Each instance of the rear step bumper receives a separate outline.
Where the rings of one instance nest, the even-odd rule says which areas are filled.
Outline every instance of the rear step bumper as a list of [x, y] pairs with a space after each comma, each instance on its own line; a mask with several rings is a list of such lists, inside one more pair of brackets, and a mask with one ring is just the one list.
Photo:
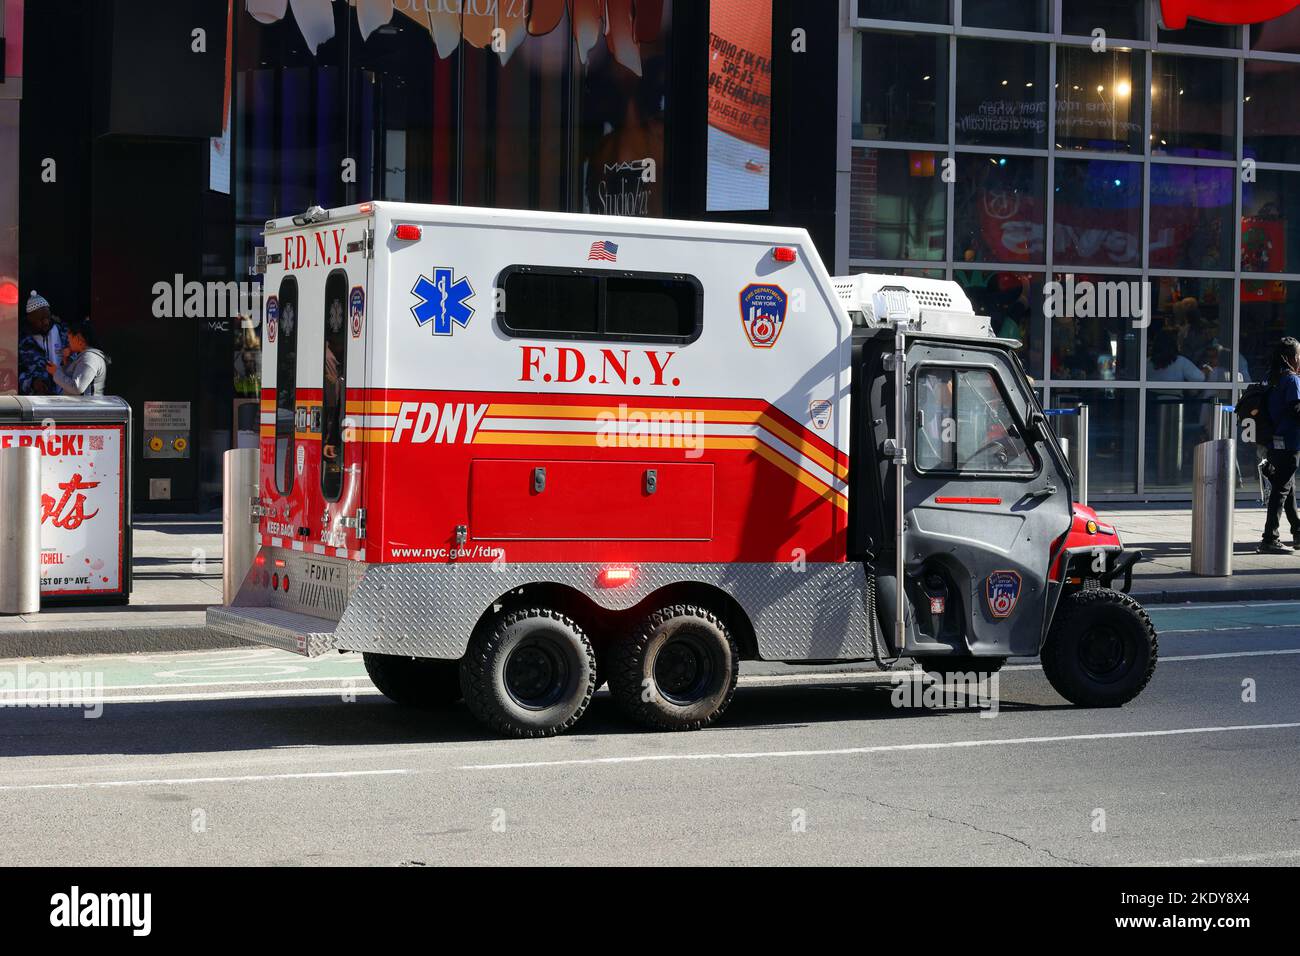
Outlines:
[[206, 614], [207, 626], [220, 633], [238, 638], [263, 644], [309, 657], [316, 657], [334, 649], [337, 623], [309, 615], [267, 607], [210, 607]]

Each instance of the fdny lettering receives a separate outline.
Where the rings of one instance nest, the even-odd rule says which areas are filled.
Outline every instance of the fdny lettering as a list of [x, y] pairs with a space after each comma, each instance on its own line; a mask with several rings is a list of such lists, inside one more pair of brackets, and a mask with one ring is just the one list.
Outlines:
[[592, 356], [580, 349], [566, 346], [557, 347], [525, 345], [521, 347], [522, 370], [519, 381], [568, 384], [583, 381], [593, 385], [680, 386], [681, 378], [667, 376], [668, 367], [676, 352], [639, 349], [603, 348], [597, 356]]
[[340, 228], [316, 232], [310, 239], [303, 235], [293, 235], [284, 237], [284, 270], [292, 271], [343, 264], [347, 262], [344, 239], [344, 230]]
[[396, 443], [404, 440], [404, 436], [409, 432], [409, 436], [405, 440], [415, 444], [432, 442], [443, 444], [468, 444], [472, 441], [488, 409], [488, 405], [472, 405], [461, 403], [449, 403], [440, 405], [436, 403], [402, 402], [390, 442]]

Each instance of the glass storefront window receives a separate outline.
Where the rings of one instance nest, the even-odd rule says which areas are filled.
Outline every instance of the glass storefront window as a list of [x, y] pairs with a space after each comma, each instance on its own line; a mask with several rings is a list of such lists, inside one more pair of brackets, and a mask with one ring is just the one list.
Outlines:
[[1137, 489], [1138, 412], [1141, 392], [1135, 388], [1073, 387], [1066, 388], [1054, 387], [1052, 393], [1052, 407], [1057, 408], [1073, 408], [1083, 404], [1089, 407], [1090, 428], [1088, 452], [1090, 494], [1134, 494]]
[[1266, 162], [1300, 164], [1300, 112], [1294, 108], [1296, 91], [1300, 89], [1300, 64], [1253, 60], [1247, 60], [1245, 66], [1244, 128], [1244, 156]]
[[954, 219], [955, 240], [954, 255], [958, 260], [970, 262], [1007, 262], [1037, 264], [1045, 262], [1045, 220], [1046, 160], [1019, 156], [986, 156], [961, 154], [957, 156]]
[[1146, 394], [1146, 435], [1144, 455], [1144, 480], [1146, 490], [1186, 493], [1192, 488], [1194, 450], [1196, 446], [1212, 437], [1215, 405], [1232, 404], [1232, 391], [1225, 389], [1194, 389], [1169, 387], [1149, 389]]
[[1233, 359], [1231, 281], [1188, 276], [1184, 277], [1162, 277], [1153, 279], [1153, 317], [1148, 331], [1146, 376], [1148, 383], [1163, 383], [1227, 385], [1235, 381], [1250, 381], [1249, 365]]
[[1050, 13], [1050, 0], [963, 0], [962, 13], [962, 25], [982, 28], [1036, 32], [1045, 32], [1049, 29]]
[[1284, 172], [1269, 170], [1257, 170], [1255, 181], [1243, 183], [1242, 228], [1242, 270], [1252, 272], [1300, 273], [1300, 172]]
[[1173, 165], [1154, 163], [1151, 168], [1150, 197], [1150, 264], [1152, 268], [1195, 269], [1214, 271], [1232, 271], [1232, 238], [1237, 170], [1232, 168]]
[[1048, 108], [1047, 96], [1048, 48], [1046, 44], [962, 38], [957, 41], [956, 128], [957, 142], [961, 144], [1045, 148]]
[[1151, 105], [1152, 127], [1151, 134], [1153, 154], [1202, 158], [1231, 159], [1235, 157], [1237, 61], [1232, 59], [1163, 54], [1154, 54], [1152, 62]]
[[949, 70], [948, 39], [944, 36], [860, 32], [855, 36], [853, 137], [858, 139], [891, 140], [914, 142], [947, 142]]
[[1139, 154], [1143, 153], [1144, 117], [1144, 55], [1128, 51], [1094, 53], [1090, 48], [1060, 46], [1057, 54], [1056, 109], [1056, 148]]
[[953, 276], [970, 299], [975, 313], [989, 317], [994, 334], [1001, 338], [1016, 339], [1023, 343], [1018, 353], [1028, 375], [1035, 380], [1043, 378], [1042, 344], [1043, 340], [1043, 274], [1030, 272], [971, 270], [957, 270]]
[[1300, 53], [1300, 8], [1261, 23], [1252, 25], [1250, 29], [1250, 46], [1252, 50], [1287, 53]]
[[943, 260], [946, 253], [946, 187], [940, 175], [941, 154], [930, 151], [882, 150], [855, 147], [852, 152], [850, 243], [850, 257], [857, 259]]
[[858, 0], [857, 5], [858, 16], [862, 18], [937, 23], [951, 23], [951, 0]]
[[1091, 37], [1096, 29], [1104, 30], [1107, 38], [1145, 40], [1147, 35], [1147, 4], [1130, 0], [1061, 0], [1061, 30], [1063, 34]]
[[1044, 308], [1052, 330], [1051, 378], [1055, 380], [1106, 381], [1136, 381], [1139, 376], [1141, 322], [1150, 309], [1148, 286], [1136, 275], [1093, 274], [1079, 273], [1057, 273], [1044, 301]]
[[1140, 163], [1105, 160], [1063, 160], [1056, 161], [1054, 258], [1059, 264], [1140, 267], [1142, 262], [1143, 167]]
[[1229, 49], [1240, 49], [1242, 40], [1241, 27], [1212, 23], [1190, 18], [1185, 27], [1179, 30], [1157, 29], [1157, 41], [1162, 44], [1211, 47]]
[[1300, 337], [1300, 282], [1288, 282], [1270, 279], [1246, 279], [1242, 281], [1240, 344], [1246, 363], [1246, 381], [1261, 381], [1269, 372], [1274, 347], [1279, 339], [1285, 336]]

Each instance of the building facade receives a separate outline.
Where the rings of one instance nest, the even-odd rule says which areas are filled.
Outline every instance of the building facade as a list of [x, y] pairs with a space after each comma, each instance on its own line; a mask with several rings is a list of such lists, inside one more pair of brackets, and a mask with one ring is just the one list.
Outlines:
[[[1193, 447], [1213, 433], [1216, 404], [1231, 405], [1244, 385], [1266, 374], [1270, 346], [1279, 336], [1300, 334], [1300, 111], [1300, 9], [1252, 26], [1189, 21], [1181, 30], [1164, 29], [1160, 0], [849, 0], [846, 46], [851, 46], [847, 131], [842, 129], [840, 248], [850, 271], [897, 271], [956, 280], [1002, 334], [1023, 340], [1022, 359], [1048, 407], [1090, 406], [1091, 490], [1095, 498], [1186, 498], [1191, 493]], [[1166, 2], [1166, 7], [1232, 12], [1233, 4]], [[1253, 474], [1253, 452], [1241, 458]]]
[[[91, 315], [113, 360], [108, 384], [136, 409], [135, 502], [140, 510], [203, 511], [220, 501], [220, 453], [253, 437], [261, 369], [255, 281], [248, 274], [265, 220], [322, 206], [383, 199], [806, 226], [834, 272], [902, 272], [957, 280], [1002, 334], [1023, 340], [1022, 359], [1048, 407], [1090, 406], [1093, 498], [1187, 498], [1193, 446], [1213, 431], [1215, 409], [1264, 373], [1269, 343], [1300, 328], [1300, 120], [1291, 102], [1300, 87], [1300, 10], [1260, 24], [1161, 26], [1162, 0], [288, 0], [2, 0], [6, 56], [0, 106], [0, 262], [0, 392], [14, 389], [19, 316], [28, 292], [38, 289], [63, 319]], [[1163, 0], [1169, 8], [1231, 8], [1217, 0]]]

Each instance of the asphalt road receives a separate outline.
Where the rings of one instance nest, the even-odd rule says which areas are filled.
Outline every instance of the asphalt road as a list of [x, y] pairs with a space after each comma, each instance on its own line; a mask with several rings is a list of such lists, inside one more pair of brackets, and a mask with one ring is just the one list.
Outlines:
[[[460, 708], [433, 715], [403, 710], [374, 693], [354, 655], [311, 661], [264, 649], [0, 663], [0, 832], [4, 864], [798, 864], [1079, 865], [1194, 863], [1295, 865], [1300, 859], [1300, 603], [1155, 608], [1163, 659], [1145, 695], [1121, 710], [1076, 710], [1057, 697], [1034, 664], [1012, 664], [1001, 674], [998, 711], [893, 707], [890, 676], [849, 669], [749, 665], [723, 724], [691, 735], [646, 732], [625, 724], [603, 692], [570, 736], [540, 741], [493, 740]], [[53, 673], [84, 684], [60, 689], [30, 690]], [[103, 713], [95, 714], [96, 680], [102, 683]], [[84, 706], [33, 706], [59, 700]]]

